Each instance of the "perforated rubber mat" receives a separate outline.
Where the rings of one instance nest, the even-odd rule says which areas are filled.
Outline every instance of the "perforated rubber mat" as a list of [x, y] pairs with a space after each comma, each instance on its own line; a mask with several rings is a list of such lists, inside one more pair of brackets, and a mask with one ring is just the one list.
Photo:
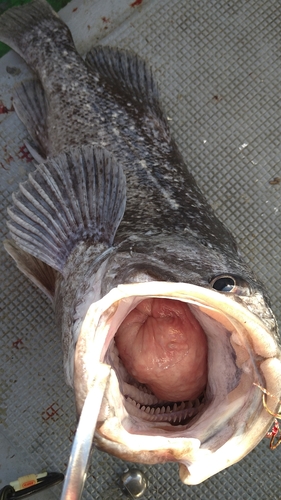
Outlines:
[[[163, 102], [175, 137], [190, 169], [218, 215], [235, 235], [242, 251], [259, 277], [266, 285], [272, 300], [273, 308], [281, 325], [280, 248], [281, 152], [280, 137], [281, 114], [280, 95], [281, 67], [281, 7], [279, 0], [211, 0], [89, 1], [77, 1], [64, 8], [63, 17], [72, 28], [79, 51], [85, 52], [96, 42], [134, 50], [151, 64], [160, 87]], [[20, 475], [45, 469], [65, 472], [76, 425], [73, 393], [64, 383], [60, 340], [55, 331], [52, 308], [43, 295], [38, 292], [16, 268], [1, 246], [1, 326], [0, 477], [3, 485]], [[281, 447], [272, 453], [265, 438], [258, 447], [239, 463], [211, 478], [201, 485], [190, 487], [182, 485], [178, 477], [178, 467], [174, 464], [140, 467], [150, 480], [145, 498], [150, 499], [272, 499], [281, 499], [280, 485]], [[0, 60], [0, 154], [1, 188], [1, 230], [3, 237], [7, 234], [5, 220], [12, 193], [34, 167], [24, 144], [27, 134], [11, 107], [12, 86], [28, 75], [24, 62], [10, 52]], [[95, 450], [82, 499], [125, 499], [119, 485], [120, 476], [127, 464]], [[60, 499], [61, 485], [37, 496], [41, 499]]]

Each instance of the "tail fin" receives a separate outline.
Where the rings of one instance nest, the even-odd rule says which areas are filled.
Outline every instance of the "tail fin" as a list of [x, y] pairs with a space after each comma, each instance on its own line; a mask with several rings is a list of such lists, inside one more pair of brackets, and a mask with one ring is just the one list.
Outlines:
[[0, 18], [0, 40], [9, 46], [25, 59], [28, 64], [32, 62], [29, 55], [33, 47], [44, 41], [44, 37], [53, 37], [54, 32], [59, 28], [60, 37], [60, 41], [70, 43], [74, 46], [71, 34], [69, 30], [56, 13], [51, 7], [46, 0], [32, 0], [30, 3], [8, 9]]

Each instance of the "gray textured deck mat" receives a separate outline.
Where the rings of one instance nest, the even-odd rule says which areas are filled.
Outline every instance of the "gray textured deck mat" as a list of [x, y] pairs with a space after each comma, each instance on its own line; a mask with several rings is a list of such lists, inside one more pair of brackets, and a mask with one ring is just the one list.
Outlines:
[[[281, 9], [279, 0], [188, 0], [150, 0], [131, 7], [130, 0], [122, 16], [108, 17], [108, 5], [115, 2], [88, 2], [93, 10], [98, 3], [100, 10], [96, 19], [99, 29], [94, 38], [104, 43], [132, 49], [148, 60], [153, 68], [161, 89], [162, 97], [175, 136], [191, 170], [219, 216], [234, 233], [245, 256], [267, 286], [280, 324], [280, 207], [281, 149], [280, 145]], [[2, 483], [16, 478], [17, 473], [38, 472], [42, 469], [65, 471], [76, 423], [72, 391], [64, 384], [60, 341], [54, 329], [52, 308], [45, 299], [17, 270], [1, 247], [1, 379], [0, 432], [1, 463], [0, 474]], [[150, 484], [145, 498], [152, 499], [190, 498], [197, 499], [281, 499], [279, 474], [281, 447], [274, 452], [270, 451], [266, 439], [242, 461], [198, 486], [188, 487], [181, 484], [176, 465], [141, 467], [147, 474]], [[9, 59], [3, 58], [0, 84], [2, 101], [9, 112], [0, 115], [1, 220], [2, 230], [6, 235], [4, 220], [12, 192], [34, 167], [24, 147], [26, 132], [11, 110], [11, 86], [24, 75], [24, 67], [17, 57], [9, 55]], [[123, 462], [95, 451], [82, 499], [118, 499], [124, 497], [118, 485], [119, 474], [126, 468]], [[56, 487], [40, 498], [59, 498], [61, 487]], [[88, 34], [80, 45], [85, 51], [92, 40]], [[22, 70], [18, 76], [15, 68]]]

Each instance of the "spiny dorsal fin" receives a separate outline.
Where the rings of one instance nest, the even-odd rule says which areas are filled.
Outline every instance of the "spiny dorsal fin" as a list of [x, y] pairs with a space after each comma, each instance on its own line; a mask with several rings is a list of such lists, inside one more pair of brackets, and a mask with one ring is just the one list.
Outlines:
[[13, 195], [13, 205], [8, 211], [11, 219], [7, 223], [13, 239], [20, 248], [58, 271], [62, 272], [67, 258], [77, 242], [88, 239], [95, 243], [101, 242], [111, 247], [116, 232], [124, 213], [126, 200], [126, 187], [125, 176], [122, 169], [108, 152], [102, 148], [91, 145], [86, 145], [72, 150], [42, 164], [29, 176], [29, 180], [21, 184], [19, 192]]
[[159, 101], [159, 94], [157, 84], [154, 79], [151, 69], [146, 65], [145, 61], [138, 56], [128, 51], [122, 50], [116, 48], [97, 46], [92, 49], [86, 56], [86, 62], [91, 71], [99, 75], [114, 90], [114, 94], [125, 97], [127, 101], [131, 102], [146, 109], [148, 108], [163, 120], [165, 120]]
[[20, 119], [25, 125], [33, 140], [36, 151], [42, 157], [46, 158], [48, 153], [48, 137], [46, 121], [47, 120], [46, 101], [44, 91], [42, 85], [38, 80], [33, 79], [22, 83], [21, 83], [14, 88], [13, 93], [13, 103], [17, 114]]
[[10, 240], [4, 240], [4, 246], [6, 250], [9, 254], [15, 261], [20, 271], [24, 274], [38, 287], [39, 287], [52, 301], [55, 293], [55, 285], [56, 277], [58, 273], [52, 268], [43, 262], [24, 251], [17, 246], [14, 241]]

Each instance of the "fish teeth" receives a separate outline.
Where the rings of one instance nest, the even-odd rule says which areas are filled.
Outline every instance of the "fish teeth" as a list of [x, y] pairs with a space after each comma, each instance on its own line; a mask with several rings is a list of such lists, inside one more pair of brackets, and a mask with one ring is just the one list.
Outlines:
[[[203, 402], [204, 394], [203, 394], [198, 398], [192, 401], [178, 402], [167, 404], [167, 402], [161, 406], [160, 407], [161, 401], [157, 400], [157, 403], [151, 403], [151, 400], [155, 402], [155, 395], [145, 394], [135, 387], [125, 383], [125, 389], [133, 389], [125, 397], [126, 401], [131, 405], [129, 412], [133, 415], [138, 416], [140, 411], [142, 412], [143, 418], [152, 422], [164, 422], [177, 425], [178, 424], [183, 425], [187, 424], [187, 421], [194, 417], [204, 406]], [[141, 394], [141, 402], [137, 402], [132, 395], [133, 393], [138, 396]], [[148, 403], [146, 402], [148, 398]]]
[[154, 404], [159, 404], [159, 401], [154, 394], [149, 393], [145, 390], [145, 386], [141, 386], [137, 387], [133, 385], [129, 384], [125, 382], [122, 387], [122, 390], [123, 394], [137, 401], [141, 404], [146, 406], [150, 406]]

